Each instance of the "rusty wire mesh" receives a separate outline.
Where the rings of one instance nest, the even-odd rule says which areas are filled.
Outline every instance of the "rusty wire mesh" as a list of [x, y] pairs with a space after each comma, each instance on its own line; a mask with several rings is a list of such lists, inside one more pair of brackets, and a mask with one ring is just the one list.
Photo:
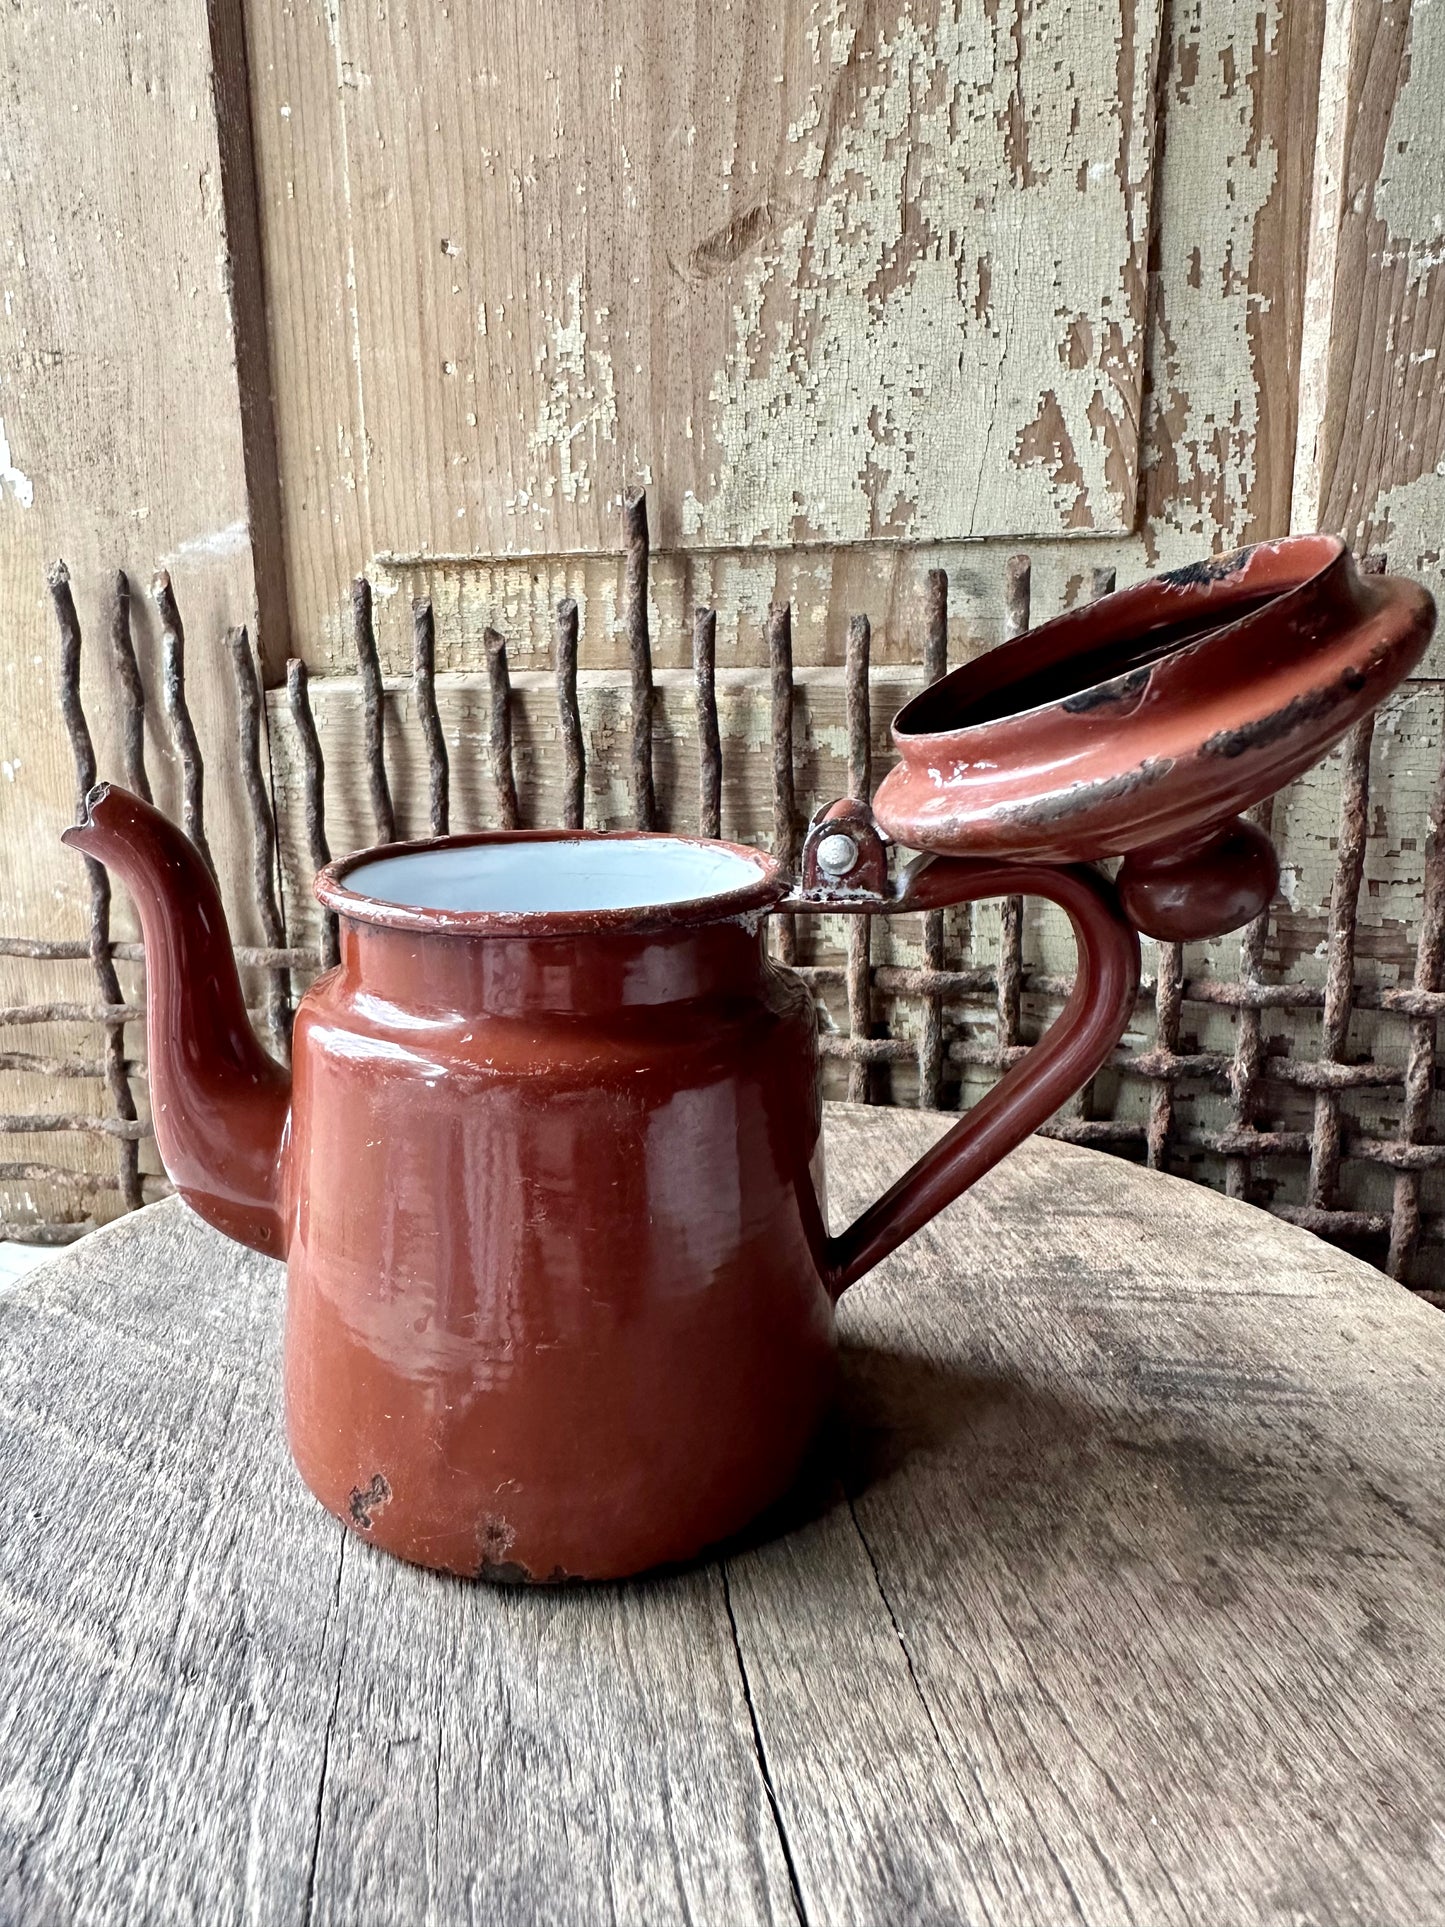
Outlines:
[[[1351, 734], [1343, 752], [1323, 983], [1264, 980], [1271, 910], [1243, 932], [1234, 976], [1189, 974], [1181, 946], [1160, 944], [1133, 1038], [1049, 1134], [1197, 1176], [1355, 1250], [1439, 1299], [1445, 1218], [1429, 1185], [1445, 1164], [1434, 1130], [1438, 1021], [1445, 1012], [1445, 859], [1435, 827], [1445, 808], [1445, 771], [1436, 774], [1410, 984], [1386, 989], [1357, 981], [1356, 944], [1371, 793], [1371, 719]], [[857, 1101], [956, 1107], [1028, 1050], [1026, 1002], [1040, 1019], [1068, 993], [1068, 979], [1028, 964], [1022, 901], [1001, 905], [995, 956], [977, 962], [942, 911], [917, 920], [916, 962], [882, 959], [873, 919], [776, 919], [775, 950], [810, 982], [820, 1007], [820, 1050], [834, 1089]], [[141, 1172], [139, 1152], [151, 1129], [135, 1099], [145, 1066], [126, 1054], [126, 1032], [144, 1013], [123, 999], [114, 965], [143, 961], [142, 946], [111, 941], [108, 878], [92, 863], [88, 941], [0, 936], [0, 955], [90, 965], [95, 997], [0, 1008], [0, 1026], [95, 1025], [102, 1047], [96, 1058], [0, 1050], [0, 1068], [53, 1080], [100, 1079], [110, 1111], [0, 1114], [4, 1134], [88, 1133], [114, 1141], [113, 1174], [28, 1160], [0, 1165], [0, 1186], [43, 1184], [71, 1202], [71, 1216], [0, 1225], [3, 1235], [61, 1243], [94, 1222], [94, 1200], [111, 1192], [127, 1210], [167, 1190], [163, 1177]], [[251, 837], [252, 883], [265, 945], [236, 952], [260, 986], [256, 1015], [274, 1051], [285, 1057], [296, 993], [337, 955], [334, 921], [321, 920], [319, 949], [286, 945], [277, 888], [279, 835], [261, 740], [262, 690], [245, 630], [227, 635], [240, 719], [238, 754]], [[664, 828], [654, 776], [654, 691], [648, 616], [649, 543], [645, 497], [638, 491], [624, 503], [623, 618], [630, 688], [629, 795], [636, 825]], [[771, 690], [772, 847], [787, 865], [796, 862], [804, 811], [822, 800], [797, 794], [791, 610], [771, 609], [765, 631]], [[163, 641], [163, 707], [181, 778], [182, 824], [210, 861], [204, 826], [204, 764], [185, 698], [185, 631], [169, 578], [152, 585]], [[368, 581], [359, 578], [352, 599], [370, 815], [378, 841], [396, 834], [386, 755], [386, 707]], [[725, 758], [715, 689], [715, 611], [698, 609], [692, 635], [698, 762], [697, 823], [704, 834], [719, 834]], [[569, 598], [556, 609], [554, 665], [566, 828], [583, 822], [586, 748], [578, 707], [579, 610]], [[449, 829], [449, 759], [434, 692], [434, 624], [430, 602], [414, 603], [412, 692], [427, 762], [430, 831]], [[119, 575], [110, 614], [111, 664], [124, 781], [146, 795], [142, 689], [130, 637], [130, 585]], [[303, 663], [291, 661], [284, 695], [301, 754], [302, 842], [314, 866], [328, 861], [324, 762]], [[60, 701], [82, 796], [97, 774], [80, 690], [81, 627], [63, 564], [50, 582], [60, 636]], [[860, 613], [849, 626], [845, 672], [848, 792], [866, 798], [873, 789], [869, 619]], [[519, 822], [506, 639], [490, 628], [485, 640], [495, 824]], [[920, 673], [931, 682], [948, 667], [948, 579], [932, 569], [922, 580]], [[1023, 633], [1031, 621], [1029, 557], [1010, 559], [1003, 590], [1008, 634]], [[1190, 1011], [1224, 1014], [1233, 1022], [1233, 1048], [1200, 1048], [1187, 1036]], [[1350, 1120], [1343, 1099], [1361, 1091], [1395, 1107], [1392, 1131], [1364, 1131]], [[1348, 1177], [1363, 1167], [1388, 1174], [1388, 1206], [1350, 1202]], [[1393, 1034], [1372, 1055], [1350, 1051], [1351, 1019], [1374, 1012]], [[1201, 1087], [1219, 1094], [1225, 1115], [1203, 1126], [1182, 1119], [1183, 1092]], [[1288, 1013], [1298, 1024], [1286, 1052], [1264, 1033], [1267, 1013]], [[1270, 1121], [1283, 1096], [1312, 1106], [1308, 1126]], [[1112, 590], [1113, 570], [1097, 570], [1092, 592]], [[1270, 1174], [1282, 1166], [1303, 1174], [1292, 1184]], [[1257, 817], [1268, 829], [1275, 806], [1266, 802]], [[1143, 1107], [1123, 1095], [1144, 1088]]]

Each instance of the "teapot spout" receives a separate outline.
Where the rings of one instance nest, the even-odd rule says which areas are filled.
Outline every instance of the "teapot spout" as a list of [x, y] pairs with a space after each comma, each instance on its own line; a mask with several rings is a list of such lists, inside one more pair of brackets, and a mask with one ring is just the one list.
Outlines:
[[286, 1238], [281, 1169], [290, 1093], [290, 1076], [258, 1044], [248, 1018], [220, 898], [210, 871], [192, 843], [158, 810], [122, 788], [101, 783], [86, 795], [80, 822], [62, 833], [62, 842], [114, 870], [129, 888], [139, 911], [146, 955], [148, 1074], [152, 1118], [161, 1160], [179, 1192], [197, 1213], [225, 1234], [272, 1257], [284, 1256]]

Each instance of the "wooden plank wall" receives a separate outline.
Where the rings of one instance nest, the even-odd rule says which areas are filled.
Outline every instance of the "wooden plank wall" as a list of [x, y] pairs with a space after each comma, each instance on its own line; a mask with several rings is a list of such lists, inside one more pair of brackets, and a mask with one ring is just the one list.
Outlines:
[[[1002, 637], [1004, 562], [1021, 545], [1033, 556], [1036, 618], [1079, 599], [1102, 567], [1121, 580], [1291, 527], [1331, 526], [1437, 582], [1445, 514], [1440, 197], [1445, 15], [1401, 0], [1046, 0], [865, 9], [849, 0], [652, 9], [646, 25], [613, 4], [521, 25], [503, 9], [403, 0], [379, 10], [308, 0], [186, 0], [165, 12], [120, 0], [101, 18], [25, 0], [0, 22], [17, 163], [0, 191], [5, 296], [0, 321], [0, 658], [10, 739], [0, 750], [0, 930], [83, 935], [83, 879], [54, 849], [74, 788], [56, 712], [44, 563], [65, 551], [91, 631], [100, 634], [108, 570], [173, 566], [192, 634], [191, 689], [210, 768], [212, 832], [233, 904], [250, 905], [223, 626], [250, 622], [274, 686], [292, 649], [309, 664], [332, 770], [333, 845], [370, 839], [356, 741], [348, 583], [363, 568], [375, 580], [382, 667], [396, 679], [410, 668], [412, 598], [433, 598], [444, 703], [462, 753], [485, 711], [483, 632], [506, 633], [526, 731], [561, 595], [577, 597], [601, 746], [622, 663], [618, 497], [645, 480], [653, 512], [652, 636], [659, 673], [686, 666], [693, 604], [717, 605], [719, 669], [742, 690], [765, 663], [766, 608], [787, 599], [825, 771], [849, 617], [871, 615], [878, 721], [919, 663], [918, 592], [927, 567], [949, 570], [954, 661]], [[1405, 974], [1424, 845], [1419, 809], [1441, 723], [1434, 659], [1378, 731], [1365, 968]], [[1317, 970], [1334, 810], [1328, 786], [1304, 786], [1289, 807], [1291, 900], [1279, 923], [1280, 969]], [[12, 1000], [74, 991], [74, 967], [4, 964]], [[670, 781], [687, 800], [687, 704], [663, 676], [663, 716], [679, 712]], [[295, 772], [287, 724], [273, 696], [275, 782], [284, 801]], [[458, 784], [466, 821], [488, 820], [484, 756]], [[554, 780], [540, 720], [528, 751], [540, 811]], [[295, 861], [286, 870], [291, 935], [304, 939], [310, 911]], [[730, 826], [766, 820], [743, 764]], [[3, 1109], [44, 1108], [35, 1088], [10, 1074]], [[138, 648], [152, 678], [158, 638], [140, 595]], [[397, 767], [401, 821], [421, 822], [406, 761]], [[151, 765], [164, 799], [175, 778], [157, 738]], [[93, 655], [87, 694], [103, 720], [106, 682]]]
[[[176, 773], [160, 746], [157, 620], [147, 591], [157, 568], [175, 572], [192, 634], [189, 699], [210, 756], [210, 841], [244, 938], [249, 928], [249, 852], [233, 755], [235, 720], [220, 638], [227, 624], [258, 625], [258, 603], [284, 653], [284, 599], [258, 594], [280, 553], [273, 459], [267, 452], [264, 318], [259, 305], [259, 246], [239, 10], [190, 0], [158, 8], [130, 0], [103, 9], [21, 0], [0, 12], [5, 167], [0, 187], [0, 933], [84, 938], [89, 904], [84, 868], [56, 840], [75, 812], [76, 777], [57, 702], [57, 636], [46, 583], [47, 565], [64, 556], [91, 640], [82, 675], [102, 771], [117, 770], [107, 639], [115, 570], [129, 572], [136, 639], [149, 692], [149, 764], [159, 800], [177, 807]], [[106, 1088], [98, 1078], [53, 1079], [12, 1070], [0, 1076], [0, 1111], [106, 1111]], [[52, 999], [96, 1001], [89, 964], [46, 965], [0, 957], [0, 1005]], [[0, 1137], [0, 1160], [114, 1170], [113, 1152], [103, 1139]], [[5, 1031], [7, 1054], [96, 1059], [98, 1031], [49, 1027]], [[55, 1201], [26, 1180], [0, 1183], [0, 1221], [47, 1215]], [[128, 903], [117, 892], [117, 934], [131, 936]], [[242, 409], [240, 371], [249, 371], [251, 390]]]

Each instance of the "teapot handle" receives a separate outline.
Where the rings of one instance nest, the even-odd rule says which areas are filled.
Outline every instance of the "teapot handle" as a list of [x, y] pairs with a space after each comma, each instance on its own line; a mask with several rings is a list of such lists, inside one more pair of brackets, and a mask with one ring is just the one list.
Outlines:
[[1119, 1041], [1136, 1006], [1140, 965], [1138, 937], [1107, 878], [1093, 867], [961, 858], [922, 858], [907, 868], [891, 891], [843, 890], [818, 881], [842, 846], [827, 850], [827, 837], [852, 838], [871, 857], [867, 836], [878, 838], [862, 808], [847, 819], [836, 805], [830, 820], [814, 823], [804, 872], [809, 888], [778, 906], [782, 909], [871, 914], [927, 911], [969, 901], [1012, 895], [1038, 895], [1060, 906], [1070, 919], [1078, 955], [1074, 983], [1063, 1009], [1042, 1037], [960, 1121], [840, 1235], [827, 1240], [824, 1263], [835, 1299], [960, 1195], [1044, 1122], [1103, 1065]]

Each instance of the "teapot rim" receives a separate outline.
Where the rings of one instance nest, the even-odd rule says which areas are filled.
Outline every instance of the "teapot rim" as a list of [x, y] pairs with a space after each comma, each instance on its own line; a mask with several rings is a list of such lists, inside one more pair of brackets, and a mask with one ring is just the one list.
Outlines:
[[[506, 830], [494, 829], [392, 842], [358, 850], [323, 867], [314, 877], [313, 892], [323, 907], [354, 924], [429, 935], [529, 938], [616, 935], [692, 928], [766, 915], [786, 894], [791, 884], [781, 864], [765, 851], [726, 840], [662, 831], [547, 828]], [[509, 910], [436, 908], [393, 901], [353, 889], [345, 879], [367, 864], [437, 851], [499, 845], [625, 841], [631, 843], [665, 843], [739, 858], [756, 873], [752, 881], [699, 896], [620, 907]]]

